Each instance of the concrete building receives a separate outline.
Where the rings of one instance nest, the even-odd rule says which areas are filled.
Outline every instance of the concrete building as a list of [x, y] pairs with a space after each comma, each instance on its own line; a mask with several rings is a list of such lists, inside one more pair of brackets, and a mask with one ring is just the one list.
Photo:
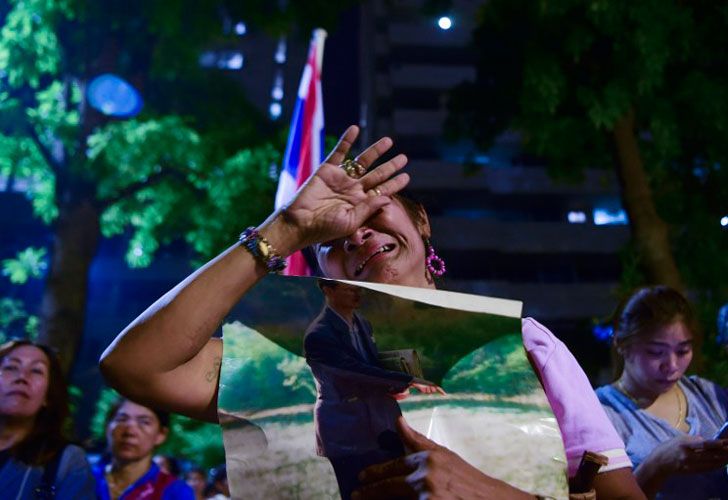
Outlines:
[[543, 164], [522, 154], [517, 134], [504, 133], [490, 152], [478, 151], [469, 143], [448, 144], [443, 138], [448, 91], [458, 83], [475, 79], [475, 48], [470, 45], [470, 37], [481, 1], [455, 0], [449, 13], [452, 25], [447, 31], [438, 27], [438, 15], [423, 14], [423, 0], [391, 1], [375, 0], [362, 5], [359, 43], [362, 119], [369, 138], [392, 135], [399, 150], [410, 156], [411, 193], [425, 203], [431, 216], [435, 246], [448, 266], [448, 287], [463, 291], [524, 300], [524, 312], [548, 324], [579, 351], [588, 349], [593, 340], [590, 332], [592, 319], [609, 316], [616, 304], [615, 290], [621, 273], [620, 252], [630, 237], [626, 224], [600, 224], [620, 212], [618, 188], [613, 173], [601, 170], [586, 170], [582, 183], [570, 184], [557, 182], [548, 175]]

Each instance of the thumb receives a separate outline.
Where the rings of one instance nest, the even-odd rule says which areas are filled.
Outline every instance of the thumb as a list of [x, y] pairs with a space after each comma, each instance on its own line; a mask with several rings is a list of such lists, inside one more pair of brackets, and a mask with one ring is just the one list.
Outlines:
[[406, 421], [403, 416], [399, 416], [397, 420], [397, 430], [404, 444], [411, 452], [428, 451], [433, 451], [440, 448], [438, 444], [411, 428]]

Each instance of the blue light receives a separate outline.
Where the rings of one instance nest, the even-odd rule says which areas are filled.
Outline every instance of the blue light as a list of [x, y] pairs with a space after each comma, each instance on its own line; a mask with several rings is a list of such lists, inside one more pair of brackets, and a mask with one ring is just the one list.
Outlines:
[[595, 208], [593, 211], [593, 220], [595, 225], [624, 225], [628, 224], [628, 221], [626, 213], [623, 209], [618, 209], [612, 210], [604, 208]]
[[567, 215], [567, 219], [569, 223], [577, 223], [581, 224], [586, 223], [586, 213], [582, 211], [569, 211]]
[[602, 325], [598, 324], [593, 326], [593, 334], [595, 338], [601, 342], [608, 342], [612, 338], [613, 334], [613, 327], [610, 325]]
[[241, 22], [236, 23], [235, 27], [234, 28], [236, 35], [241, 36], [245, 35], [247, 32], [247, 28], [245, 23], [241, 21]]
[[723, 216], [720, 221], [721, 226], [723, 227], [727, 227], [728, 225], [728, 216]]
[[276, 102], [270, 104], [269, 111], [270, 117], [274, 120], [278, 119], [280, 116], [282, 111], [282, 107], [280, 103]]
[[105, 115], [121, 118], [129, 118], [137, 115], [141, 110], [143, 106], [143, 99], [137, 90], [130, 84], [121, 78], [115, 75], [107, 73], [94, 78], [90, 83], [86, 92], [88, 102], [90, 106]]
[[437, 23], [439, 28], [443, 30], [449, 30], [452, 26], [452, 19], [448, 16], [443, 16], [438, 19]]

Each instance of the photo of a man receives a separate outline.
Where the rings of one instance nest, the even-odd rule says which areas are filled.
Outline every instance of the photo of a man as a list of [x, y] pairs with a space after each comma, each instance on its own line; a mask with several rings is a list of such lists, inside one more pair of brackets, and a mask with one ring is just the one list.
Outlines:
[[382, 368], [378, 360], [378, 350], [374, 341], [372, 325], [356, 311], [360, 307], [362, 291], [359, 287], [320, 279], [318, 283], [325, 297], [325, 304], [320, 314], [309, 326], [304, 337], [304, 355], [315, 378], [317, 397], [314, 409], [314, 426], [316, 434], [316, 450], [318, 455], [327, 457], [333, 467], [342, 498], [347, 500], [358, 485], [357, 474], [369, 465], [386, 461], [404, 454], [405, 450], [396, 430], [395, 423], [401, 412], [397, 399], [405, 398], [410, 386], [425, 394], [444, 393], [440, 387], [406, 373]]

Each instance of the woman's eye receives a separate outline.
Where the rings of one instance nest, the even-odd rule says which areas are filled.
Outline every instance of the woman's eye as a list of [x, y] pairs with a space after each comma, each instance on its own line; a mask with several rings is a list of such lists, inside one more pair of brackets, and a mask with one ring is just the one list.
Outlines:
[[648, 350], [647, 353], [650, 356], [655, 357], [659, 357], [663, 355], [664, 354], [660, 351], [658, 351]]

